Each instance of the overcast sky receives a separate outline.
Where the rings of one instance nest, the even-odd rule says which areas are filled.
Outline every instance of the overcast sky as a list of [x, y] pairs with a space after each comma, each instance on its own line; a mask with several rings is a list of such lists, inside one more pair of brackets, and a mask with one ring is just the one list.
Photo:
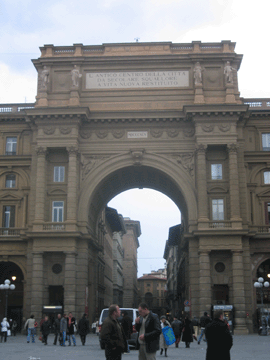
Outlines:
[[[0, 5], [0, 103], [34, 102], [37, 88], [37, 74], [31, 60], [40, 57], [39, 47], [45, 44], [68, 45], [79, 43], [90, 45], [109, 43], [134, 42], [137, 37], [140, 42], [169, 41], [176, 43], [187, 43], [197, 39], [203, 42], [219, 42], [226, 39], [236, 42], [236, 52], [244, 56], [238, 75], [241, 97], [253, 97], [270, 98], [269, 73], [269, 57], [270, 53], [269, 38], [269, 23], [270, 1], [260, 0], [256, 3], [250, 1], [234, 0], [103, 0], [96, 1], [86, 0], [46, 0], [42, 1], [26, 0], [1, 0]], [[154, 198], [150, 198], [154, 192], [138, 190], [129, 198], [123, 198], [124, 194], [121, 194], [121, 201], [115, 199], [110, 205], [117, 208], [123, 216], [128, 216], [135, 220], [140, 220], [143, 234], [140, 239], [139, 258], [154, 257], [160, 260], [139, 260], [139, 274], [163, 267], [164, 263], [162, 257], [169, 227], [178, 223], [180, 218], [179, 212], [173, 203], [170, 208], [162, 194], [155, 193]], [[157, 247], [161, 251], [157, 254], [152, 253]], [[122, 204], [133, 204], [124, 208]], [[162, 217], [157, 219], [158, 212]], [[149, 244], [144, 249], [143, 244]], [[138, 204], [134, 203], [139, 199]]]

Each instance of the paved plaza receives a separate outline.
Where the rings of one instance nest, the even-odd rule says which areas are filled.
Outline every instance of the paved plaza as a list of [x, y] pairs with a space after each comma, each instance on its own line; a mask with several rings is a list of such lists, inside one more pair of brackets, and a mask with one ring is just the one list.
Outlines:
[[[26, 342], [26, 336], [18, 335], [15, 337], [9, 337], [7, 343], [0, 343], [0, 360], [27, 360], [33, 358], [40, 358], [40, 360], [74, 360], [78, 359], [83, 360], [90, 359], [97, 360], [101, 360], [105, 359], [104, 350], [100, 349], [97, 335], [92, 334], [87, 336], [86, 346], [82, 346], [78, 335], [76, 336], [77, 346], [66, 346], [65, 348], [53, 345], [53, 334], [48, 337], [48, 346], [44, 346], [37, 338], [35, 344]], [[231, 351], [231, 360], [252, 360], [256, 359], [263, 360], [269, 360], [270, 346], [270, 336], [264, 337], [253, 334], [245, 336], [234, 336], [234, 345]], [[206, 347], [205, 343], [198, 344], [194, 342], [189, 349], [185, 349], [184, 343], [180, 343], [180, 348], [176, 349], [173, 345], [168, 348], [168, 360], [183, 360], [188, 359], [197, 360], [205, 359]], [[138, 360], [138, 351], [132, 350], [130, 354], [124, 354], [122, 360]], [[165, 358], [157, 352], [157, 360]]]

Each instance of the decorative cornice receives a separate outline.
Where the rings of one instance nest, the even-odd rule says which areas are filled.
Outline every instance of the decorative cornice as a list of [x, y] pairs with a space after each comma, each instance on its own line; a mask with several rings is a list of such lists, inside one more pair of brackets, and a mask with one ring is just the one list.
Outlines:
[[114, 137], [118, 139], [123, 137], [125, 133], [126, 132], [122, 129], [114, 129], [116, 130], [112, 130], [112, 133]]
[[106, 137], [107, 137], [108, 133], [108, 130], [104, 129], [106, 130], [96, 130], [95, 133], [97, 137], [102, 139]]
[[67, 127], [61, 126], [59, 129], [61, 134], [65, 135], [70, 133], [72, 130], [72, 128], [71, 127]]
[[54, 134], [56, 127], [54, 126], [48, 126], [43, 128], [43, 132], [47, 135], [51, 135]]
[[169, 137], [173, 138], [178, 136], [180, 131], [177, 129], [171, 129], [167, 130], [167, 133]]

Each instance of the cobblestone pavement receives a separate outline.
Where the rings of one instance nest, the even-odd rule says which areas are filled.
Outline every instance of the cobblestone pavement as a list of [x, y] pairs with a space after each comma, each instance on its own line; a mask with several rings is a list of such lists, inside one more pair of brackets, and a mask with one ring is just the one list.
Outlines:
[[[36, 343], [26, 343], [26, 336], [20, 335], [8, 338], [7, 343], [0, 343], [0, 360], [27, 360], [33, 358], [40, 358], [40, 360], [74, 360], [78, 359], [83, 360], [105, 360], [104, 350], [100, 349], [97, 335], [92, 334], [87, 336], [86, 345], [82, 346], [78, 335], [76, 336], [77, 346], [70, 346], [62, 347], [53, 345], [53, 335], [48, 336], [48, 346], [44, 346], [36, 337]], [[270, 336], [259, 336], [254, 334], [245, 336], [234, 336], [234, 345], [231, 351], [231, 360], [269, 360], [270, 356]], [[185, 349], [183, 342], [178, 349], [171, 345], [168, 350], [168, 360], [198, 360], [205, 359], [206, 345], [203, 341], [199, 346], [196, 342], [193, 342], [190, 349]], [[138, 360], [138, 351], [132, 350], [130, 354], [124, 354], [122, 357], [123, 360]], [[157, 356], [157, 360], [163, 359], [165, 355], [161, 356], [158, 351]]]

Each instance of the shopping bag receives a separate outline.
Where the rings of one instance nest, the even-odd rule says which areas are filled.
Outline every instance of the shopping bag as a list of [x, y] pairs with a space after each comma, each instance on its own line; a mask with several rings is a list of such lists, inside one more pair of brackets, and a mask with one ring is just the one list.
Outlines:
[[171, 327], [167, 326], [162, 329], [162, 330], [165, 341], [166, 344], [169, 345], [173, 344], [176, 341], [174, 333]]
[[7, 336], [11, 336], [11, 330], [8, 329], [7, 332]]

